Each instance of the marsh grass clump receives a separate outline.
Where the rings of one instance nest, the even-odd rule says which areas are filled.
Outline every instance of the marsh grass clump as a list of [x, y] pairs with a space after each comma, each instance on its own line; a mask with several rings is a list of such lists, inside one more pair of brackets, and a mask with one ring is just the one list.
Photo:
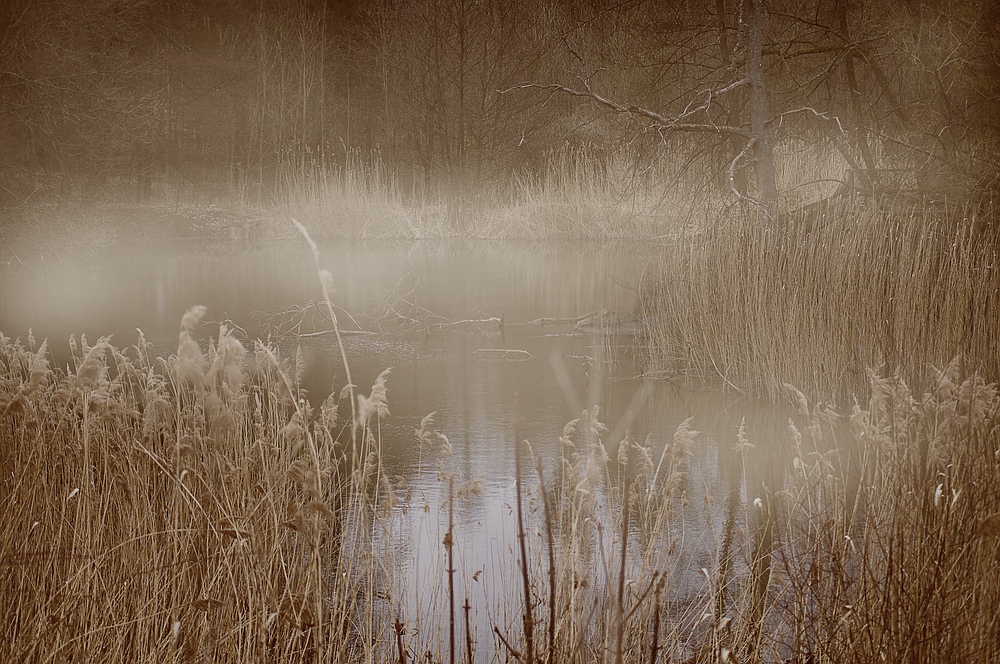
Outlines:
[[679, 239], [677, 245], [665, 250], [658, 271], [647, 279], [643, 294], [643, 311], [655, 362], [680, 371], [718, 377], [727, 388], [781, 400], [784, 384], [793, 384], [814, 399], [846, 404], [852, 394], [868, 392], [867, 367], [900, 368], [911, 385], [923, 385], [933, 378], [926, 367], [946, 364], [959, 352], [991, 380], [999, 363], [995, 321], [1000, 320], [1000, 265], [996, 240], [987, 220], [977, 218], [971, 208], [892, 210], [861, 202], [821, 208], [809, 214], [786, 219], [783, 232], [755, 218], [720, 223], [707, 231]]
[[567, 145], [544, 152], [535, 164], [480, 181], [435, 181], [420, 179], [404, 185], [377, 152], [366, 155], [350, 150], [343, 165], [317, 166], [289, 177], [282, 185], [278, 213], [298, 217], [315, 237], [420, 238], [470, 237], [494, 239], [535, 238], [654, 238], [682, 222], [699, 206], [711, 207], [699, 177], [686, 174], [684, 156], [650, 162], [647, 154], [627, 148], [610, 153], [600, 145]]
[[[37, 351], [0, 337], [0, 404], [5, 507], [0, 552], [4, 570], [1, 592], [5, 606], [3, 659], [238, 661], [261, 659], [284, 661], [320, 656], [348, 660], [373, 647], [371, 589], [378, 569], [369, 563], [364, 574], [357, 574], [375, 506], [369, 486], [373, 456], [378, 459], [376, 414], [352, 437], [350, 423], [339, 418], [336, 394], [326, 401], [317, 418], [302, 399], [289, 363], [270, 348], [258, 344], [252, 366], [242, 345], [225, 327], [205, 350], [191, 336], [204, 310], [195, 307], [184, 316], [177, 355], [151, 362], [142, 336], [137, 346], [123, 353], [103, 339], [91, 347], [82, 337], [66, 369], [50, 367], [44, 342]], [[368, 397], [376, 407], [384, 395]]]
[[1000, 581], [997, 576], [998, 530], [992, 526], [1000, 512], [1000, 494], [995, 490], [1000, 480], [1000, 400], [995, 384], [986, 384], [980, 375], [965, 371], [957, 358], [940, 370], [929, 368], [931, 378], [921, 390], [912, 388], [899, 374], [870, 374], [871, 396], [866, 408], [838, 415], [822, 404], [805, 409], [802, 429], [791, 426], [795, 455], [782, 500], [784, 519], [783, 536], [775, 559], [780, 588], [772, 597], [783, 627], [775, 635], [800, 662], [898, 662], [997, 661], [996, 638], [1000, 624]]

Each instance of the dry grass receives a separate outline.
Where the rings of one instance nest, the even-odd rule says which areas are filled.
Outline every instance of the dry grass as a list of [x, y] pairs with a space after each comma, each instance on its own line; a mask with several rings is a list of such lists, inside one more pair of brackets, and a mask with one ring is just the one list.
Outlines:
[[3, 414], [4, 528], [0, 557], [4, 561], [5, 659], [134, 661], [299, 659], [308, 653], [349, 660], [369, 646], [356, 637], [372, 632], [374, 564], [362, 554], [378, 501], [370, 487], [377, 469], [362, 463], [348, 476], [346, 459], [378, 457], [369, 425], [345, 437], [335, 394], [314, 414], [298, 399], [293, 365], [259, 344], [249, 367], [243, 347], [225, 328], [206, 354], [190, 336], [204, 310], [192, 309], [182, 323], [178, 353], [167, 360], [150, 360], [142, 342], [126, 356], [102, 340], [92, 347], [82, 341], [67, 372], [49, 369], [44, 345], [35, 353], [3, 338], [0, 410]]
[[[664, 449], [609, 433], [592, 409], [565, 427], [560, 460], [537, 459], [526, 446], [521, 467], [525, 554], [510, 548], [508, 591], [490, 594], [491, 637], [480, 633], [470, 646], [462, 616], [469, 579], [451, 586], [452, 546], [460, 557], [462, 521], [450, 517], [436, 577], [420, 579], [426, 603], [401, 601], [416, 582], [394, 561], [407, 545], [398, 521], [420, 511], [421, 500], [381, 472], [380, 421], [388, 415], [384, 372], [350, 417], [341, 412], [349, 390], [331, 395], [316, 413], [298, 396], [296, 361], [260, 344], [250, 355], [225, 327], [205, 352], [192, 337], [203, 310], [192, 309], [182, 323], [177, 354], [163, 361], [148, 358], [143, 341], [124, 354], [105, 342], [79, 344], [68, 371], [50, 368], [46, 346], [0, 341], [0, 460], [4, 473], [0, 596], [5, 607], [2, 654], [4, 660], [202, 661], [380, 661], [463, 660], [471, 646], [477, 659], [570, 662], [878, 661], [935, 661], [934, 652], [959, 661], [988, 661], [995, 649], [1000, 582], [995, 573], [999, 527], [1000, 400], [996, 388], [954, 362], [932, 376], [925, 391], [913, 391], [901, 378], [870, 374], [872, 397], [842, 417], [792, 391], [800, 410], [783, 439], [793, 458], [790, 472], [760, 494], [744, 483], [724, 505], [709, 506], [703, 526], [686, 517], [690, 453], [700, 434], [686, 421]], [[451, 495], [450, 446], [427, 418], [415, 437], [440, 457], [442, 489]], [[742, 427], [719, 447], [734, 446], [737, 467], [758, 455]], [[701, 540], [713, 560], [695, 586], [687, 575], [700, 564], [688, 540]], [[479, 490], [467, 482], [447, 502], [470, 499]], [[509, 589], [512, 579], [524, 579], [529, 601]]]
[[831, 210], [821, 219], [817, 215], [791, 220], [785, 236], [755, 221], [721, 220], [712, 230], [682, 238], [664, 251], [659, 272], [647, 281], [643, 309], [651, 335], [655, 362], [687, 372], [720, 376], [727, 387], [780, 399], [783, 384], [793, 384], [814, 398], [843, 403], [853, 394], [867, 392], [866, 367], [900, 368], [912, 385], [923, 386], [931, 377], [926, 368], [947, 363], [955, 354], [964, 354], [971, 370], [979, 370], [993, 380], [1000, 358], [995, 321], [1000, 320], [1000, 270], [994, 234], [970, 215], [926, 211], [892, 212], [862, 204]]
[[774, 636], [799, 662], [889, 662], [998, 661], [1000, 582], [995, 572], [1000, 548], [1000, 494], [996, 490], [1000, 476], [1000, 405], [996, 385], [984, 383], [980, 376], [963, 372], [958, 360], [933, 373], [924, 390], [913, 390], [900, 377], [871, 374], [871, 398], [866, 408], [839, 415], [822, 406], [809, 407], [800, 395], [800, 429], [792, 425], [794, 465], [779, 499], [786, 520], [776, 558], [777, 583], [772, 593], [780, 624]]
[[494, 239], [571, 237], [578, 238], [651, 238], [661, 236], [690, 218], [707, 197], [691, 177], [685, 177], [678, 159], [662, 159], [654, 166], [642, 166], [637, 156], [625, 153], [609, 155], [597, 154], [591, 149], [567, 147], [548, 153], [539, 168], [523, 168], [479, 186], [469, 186], [465, 195], [441, 184], [404, 188], [375, 154], [367, 158], [351, 153], [345, 165], [318, 169], [285, 183], [280, 212], [300, 219], [316, 237], [397, 238], [472, 237]]

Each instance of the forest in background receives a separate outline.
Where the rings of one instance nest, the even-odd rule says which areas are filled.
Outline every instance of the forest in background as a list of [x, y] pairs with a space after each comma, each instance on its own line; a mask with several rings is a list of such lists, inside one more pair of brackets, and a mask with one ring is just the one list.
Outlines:
[[771, 142], [780, 204], [787, 209], [845, 190], [903, 202], [954, 201], [990, 204], [1000, 170], [1000, 7], [987, 0], [878, 0], [766, 1], [757, 20], [764, 107], [754, 106], [752, 34], [745, 13], [758, 2], [606, 2], [462, 0], [267, 1], [253, 0], [11, 0], [0, 15], [0, 201], [7, 210], [55, 202], [202, 203], [235, 202], [265, 207], [298, 196], [332, 177], [385, 191], [401, 201], [468, 206], [516, 203], [527, 183], [561, 182], [567, 172], [586, 166], [591, 177], [614, 184], [611, 194], [623, 201], [641, 191], [664, 203], [676, 192], [717, 202], [768, 199], [769, 193], [752, 174], [762, 163], [761, 143]]

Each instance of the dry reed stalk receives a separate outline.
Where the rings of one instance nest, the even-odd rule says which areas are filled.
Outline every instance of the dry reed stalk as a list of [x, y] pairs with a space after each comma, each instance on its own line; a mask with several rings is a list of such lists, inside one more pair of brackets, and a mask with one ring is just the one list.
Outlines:
[[455, 628], [454, 565], [453, 557], [454, 537], [454, 514], [453, 510], [454, 502], [454, 478], [449, 476], [449, 484], [448, 501], [449, 505], [448, 520], [448, 529], [443, 542], [447, 552], [447, 567], [446, 572], [448, 579], [449, 627], [449, 664], [454, 664], [455, 659]]
[[395, 628], [397, 651], [397, 664], [407, 664], [407, 655], [403, 643], [404, 626], [398, 617], [395, 619]]
[[466, 596], [463, 606], [464, 613], [466, 650], [466, 664], [473, 664], [473, 644], [469, 618], [471, 606], [468, 596]]
[[615, 664], [622, 664], [624, 651], [625, 622], [626, 622], [624, 599], [626, 570], [628, 558], [628, 545], [630, 530], [631, 506], [631, 486], [629, 474], [630, 470], [629, 458], [631, 443], [627, 438], [621, 441], [618, 456], [622, 483], [620, 535], [621, 539], [619, 556], [620, 556], [615, 607]]
[[350, 368], [340, 331], [337, 318], [330, 295], [332, 287], [332, 278], [329, 272], [321, 268], [318, 248], [305, 227], [295, 219], [290, 220], [308, 244], [311, 250], [327, 309], [335, 332], [349, 391], [352, 411], [352, 430], [358, 426], [358, 415], [355, 403], [354, 386], [351, 376]]
[[546, 539], [546, 548], [548, 567], [549, 601], [549, 611], [547, 656], [546, 660], [548, 664], [553, 664], [555, 655], [555, 638], [557, 627], [556, 604], [557, 588], [556, 575], [555, 550], [552, 526], [553, 518], [546, 489], [541, 456], [536, 457], [536, 469], [539, 479], [539, 491], [542, 502], [544, 518]]
[[523, 595], [522, 623], [523, 627], [524, 649], [522, 655], [524, 664], [531, 664], [534, 660], [533, 627], [534, 623], [532, 604], [531, 582], [529, 576], [529, 562], [527, 556], [527, 545], [524, 524], [523, 501], [523, 492], [521, 478], [521, 458], [520, 443], [515, 440], [515, 477], [517, 520], [517, 536], [520, 559], [520, 571], [522, 583]]
[[[330, 295], [333, 277], [321, 267], [318, 248], [303, 225], [293, 218], [292, 223], [310, 246], [328, 312], [336, 337], [347, 381], [344, 391], [351, 403], [351, 465], [352, 489], [348, 493], [347, 513], [348, 517], [344, 530], [350, 532], [373, 532], [377, 524], [377, 489], [382, 473], [381, 437], [377, 432], [381, 419], [389, 414], [386, 395], [386, 379], [391, 369], [384, 370], [374, 382], [369, 396], [356, 395], [350, 368], [336, 314]], [[375, 561], [375, 553], [372, 549], [362, 550], [360, 542], [355, 550], [341, 552], [345, 572], [343, 578], [349, 581], [345, 595], [356, 595], [359, 591], [354, 582], [354, 571], [359, 560]], [[368, 591], [364, 615], [365, 643], [375, 643], [374, 596]], [[368, 588], [374, 588], [376, 570], [373, 562], [369, 562], [362, 570], [362, 576]], [[369, 487], [375, 487], [371, 506], [368, 502]], [[317, 589], [316, 610], [321, 612], [322, 606]], [[311, 450], [313, 446], [311, 435], [306, 430]]]
[[1000, 284], [996, 247], [975, 230], [975, 223], [940, 215], [931, 210], [893, 211], [862, 204], [832, 210], [827, 218], [811, 225], [793, 221], [785, 238], [773, 239], [756, 223], [736, 220], [687, 239], [666, 253], [660, 276], [649, 281], [643, 299], [650, 336], [661, 362], [704, 375], [718, 375], [729, 387], [781, 399], [781, 384], [792, 383], [814, 398], [838, 402], [867, 389], [864, 366], [902, 366], [909, 380], [924, 380], [926, 365], [947, 363], [957, 351], [974, 358], [984, 370], [997, 365], [1000, 355], [984, 321], [1000, 317], [1000, 304], [990, 295]]
[[650, 653], [649, 664], [656, 664], [658, 653], [660, 648], [659, 639], [661, 600], [661, 596], [664, 586], [664, 580], [661, 576], [656, 582], [652, 620], [652, 631]]

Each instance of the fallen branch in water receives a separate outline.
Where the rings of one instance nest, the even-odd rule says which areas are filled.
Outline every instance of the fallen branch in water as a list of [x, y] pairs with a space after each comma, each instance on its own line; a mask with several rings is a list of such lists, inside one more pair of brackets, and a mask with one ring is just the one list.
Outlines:
[[527, 325], [537, 325], [542, 326], [551, 325], [576, 324], [588, 319], [608, 315], [612, 313], [608, 308], [604, 310], [596, 311], [575, 317], [565, 318], [555, 318], [543, 317], [524, 323]]
[[[290, 334], [300, 337], [315, 336], [334, 332], [331, 330], [316, 330], [319, 325], [331, 323], [330, 314], [322, 309], [328, 303], [311, 300], [303, 306], [295, 305], [274, 313], [265, 312], [255, 313], [259, 320], [259, 324], [269, 330], [271, 338], [280, 338]], [[349, 312], [330, 302], [329, 306], [349, 319], [359, 329], [353, 330], [347, 330], [341, 329], [341, 333], [353, 334], [366, 333], [362, 326]], [[303, 327], [308, 322], [312, 332], [302, 332]]]
[[[427, 334], [449, 330], [462, 330], [466, 329], [481, 330], [485, 327], [492, 327], [503, 333], [504, 325], [504, 316], [491, 316], [475, 311], [482, 318], [466, 318], [453, 321], [425, 307], [418, 305], [415, 289], [419, 281], [409, 272], [396, 285], [391, 291], [387, 292], [380, 306], [369, 316], [380, 331], [387, 332], [382, 323], [393, 323], [396, 329], [388, 331], [395, 333], [423, 332]], [[407, 276], [411, 278], [412, 284], [407, 292], [400, 293], [403, 282]]]
[[[343, 336], [350, 336], [373, 335], [379, 334], [377, 332], [366, 330], [340, 330], [340, 334]], [[303, 333], [296, 335], [300, 338], [318, 337], [331, 334], [335, 334], [335, 330], [329, 329], [331, 330], [323, 330], [307, 333]]]
[[[503, 338], [506, 326], [549, 326], [572, 325], [572, 334], [621, 332], [627, 334], [641, 331], [641, 322], [630, 314], [619, 314], [610, 309], [598, 310], [575, 317], [543, 317], [527, 322], [507, 323], [504, 315], [492, 316], [477, 310], [472, 310], [472, 317], [451, 320], [425, 307], [417, 305], [412, 290], [400, 296], [394, 289], [375, 311], [366, 311], [361, 318], [367, 323], [364, 327], [350, 314], [337, 306], [337, 311], [347, 317], [358, 329], [340, 331], [344, 335], [368, 335], [379, 334], [396, 336], [414, 333], [429, 334], [451, 331], [483, 333], [491, 337], [497, 333]], [[314, 300], [303, 306], [293, 306], [279, 312], [257, 314], [261, 324], [270, 331], [269, 338], [282, 338], [290, 335], [300, 338], [317, 337], [333, 333], [323, 327], [330, 323], [329, 315], [323, 313], [320, 302]], [[513, 358], [508, 356], [500, 359], [529, 359], [530, 356]], [[495, 349], [482, 349], [491, 352]]]
[[484, 325], [495, 325], [502, 330], [504, 325], [504, 317], [494, 317], [479, 319], [466, 319], [450, 322], [436, 324], [441, 329], [451, 329], [467, 327], [480, 327]]
[[477, 349], [472, 354], [479, 359], [500, 360], [516, 360], [520, 361], [532, 359], [532, 355], [528, 351], [519, 349]]

